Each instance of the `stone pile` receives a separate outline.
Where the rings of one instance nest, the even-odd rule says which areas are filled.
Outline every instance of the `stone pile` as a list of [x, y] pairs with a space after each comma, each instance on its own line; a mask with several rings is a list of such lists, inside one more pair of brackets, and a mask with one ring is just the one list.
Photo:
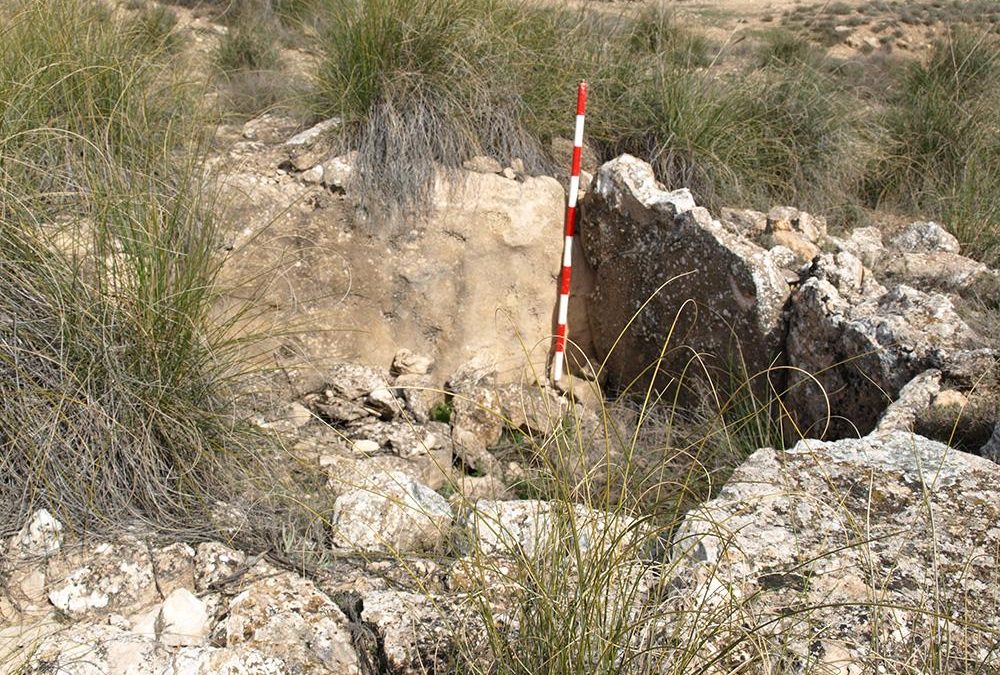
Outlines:
[[[829, 442], [806, 440], [787, 450], [759, 449], [733, 475], [716, 498], [692, 510], [662, 548], [656, 533], [627, 515], [556, 502], [483, 500], [468, 504], [448, 527], [451, 544], [433, 559], [399, 553], [368, 558], [336, 552], [329, 572], [310, 579], [218, 542], [163, 545], [129, 536], [109, 541], [81, 541], [65, 533], [53, 516], [41, 510], [5, 545], [0, 613], [0, 660], [5, 672], [122, 673], [447, 673], [465, 658], [481, 659], [468, 667], [490, 669], [484, 622], [515, 637], [532, 596], [523, 593], [545, 575], [558, 575], [560, 592], [574, 595], [573, 584], [598, 578], [607, 588], [600, 610], [626, 617], [638, 627], [628, 647], [655, 672], [674, 672], [680, 662], [709, 673], [732, 672], [763, 658], [785, 662], [790, 672], [865, 673], [879, 664], [909, 662], [936, 641], [938, 658], [956, 669], [975, 663], [992, 673], [1000, 664], [994, 645], [1000, 613], [1000, 465], [888, 425], [866, 437]], [[384, 513], [387, 531], [392, 531], [395, 515]], [[371, 486], [390, 494], [397, 486]]]
[[[1000, 287], [1000, 273], [959, 254], [959, 242], [936, 223], [915, 222], [884, 243], [877, 228], [859, 228], [846, 237], [831, 236], [824, 219], [785, 206], [766, 213], [724, 209], [719, 220], [695, 204], [686, 190], [668, 192], [656, 180], [649, 165], [626, 154], [602, 166], [583, 207], [582, 242], [593, 276], [588, 312], [596, 362], [604, 364], [609, 389], [643, 386], [654, 376], [660, 389], [680, 388], [681, 399], [693, 404], [705, 396], [706, 379], [724, 392], [752, 380], [759, 395], [782, 394], [790, 419], [789, 438], [813, 437], [838, 438], [863, 435], [874, 429], [880, 415], [912, 379], [931, 369], [941, 374], [947, 389], [980, 401], [998, 398], [997, 337], [980, 334], [967, 323], [957, 309], [963, 294]], [[995, 404], [975, 403], [979, 419], [967, 422], [988, 429], [974, 433], [966, 448], [975, 451], [987, 440], [1000, 412]], [[913, 423], [928, 430], [930, 412], [917, 415]]]

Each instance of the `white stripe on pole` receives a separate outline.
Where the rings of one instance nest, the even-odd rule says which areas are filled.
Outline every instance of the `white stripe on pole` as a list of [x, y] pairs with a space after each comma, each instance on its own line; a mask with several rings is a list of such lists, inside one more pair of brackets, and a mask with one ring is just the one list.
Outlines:
[[567, 322], [568, 314], [568, 305], [569, 295], [561, 295], [559, 303], [558, 320], [559, 324], [564, 324]]
[[569, 189], [568, 202], [569, 206], [576, 206], [578, 198], [580, 180], [579, 176], [571, 176], [570, 180]]
[[582, 147], [583, 142], [584, 122], [584, 114], [577, 114], [576, 119], [574, 141], [574, 147]]
[[563, 264], [564, 267], [572, 267], [572, 245], [573, 237], [565, 237], [564, 245]]

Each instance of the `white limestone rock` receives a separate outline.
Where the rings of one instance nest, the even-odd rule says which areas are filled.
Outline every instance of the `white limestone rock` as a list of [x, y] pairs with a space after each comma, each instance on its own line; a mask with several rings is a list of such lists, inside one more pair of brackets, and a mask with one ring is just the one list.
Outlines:
[[[816, 662], [839, 661], [839, 672], [875, 673], [879, 664], [900, 663], [939, 644], [948, 663], [976, 663], [988, 673], [1000, 668], [1000, 656], [991, 647], [1000, 624], [1000, 586], [997, 582], [1000, 542], [1000, 466], [908, 432], [895, 431], [833, 442], [803, 440], [790, 450], [760, 449], [738, 468], [716, 498], [692, 510], [674, 536], [669, 573], [672, 593], [662, 610], [675, 621], [663, 627], [663, 638], [682, 633], [697, 620], [712, 636], [683, 655], [689, 668], [704, 666], [722, 644], [744, 639], [747, 621], [773, 660], [811, 653]], [[737, 665], [740, 650], [735, 650], [714, 665], [720, 673]], [[664, 663], [669, 663], [671, 644], [651, 639], [662, 647]], [[942, 630], [950, 635], [946, 644], [936, 641]]]
[[334, 503], [333, 524], [333, 542], [336, 547], [347, 549], [407, 553], [440, 549], [447, 537], [453, 520], [452, 509], [442, 496], [399, 470], [373, 475], [358, 487], [341, 494]]
[[9, 550], [15, 558], [23, 558], [51, 556], [59, 551], [63, 541], [63, 525], [57, 520], [45, 509], [38, 509], [10, 543]]

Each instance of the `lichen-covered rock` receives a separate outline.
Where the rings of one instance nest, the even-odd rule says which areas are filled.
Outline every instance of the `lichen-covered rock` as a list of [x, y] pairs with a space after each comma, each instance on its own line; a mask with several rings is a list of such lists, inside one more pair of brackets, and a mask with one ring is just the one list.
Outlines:
[[344, 492], [335, 500], [333, 518], [333, 541], [336, 546], [347, 549], [406, 553], [439, 549], [448, 535], [453, 518], [451, 507], [442, 496], [398, 470], [371, 476], [355, 489]]
[[[710, 370], [728, 369], [729, 364], [742, 358], [749, 373], [769, 368], [781, 351], [784, 334], [783, 310], [790, 291], [782, 272], [765, 250], [725, 228], [705, 210], [697, 207], [687, 191], [666, 192], [656, 181], [649, 165], [627, 154], [603, 165], [583, 206], [582, 239], [585, 255], [594, 271], [595, 283], [591, 304], [590, 323], [598, 358], [605, 359], [611, 391], [627, 386], [635, 379], [648, 382], [649, 366], [660, 362], [659, 384], [668, 385], [690, 367], [693, 356], [698, 353]], [[690, 368], [691, 372], [703, 370], [702, 363]], [[661, 361], [666, 340], [671, 342]]]
[[821, 256], [815, 261], [809, 277], [793, 297], [787, 348], [789, 364], [794, 368], [788, 382], [787, 407], [795, 419], [799, 434], [808, 437], [833, 437], [857, 436], [872, 431], [882, 411], [896, 398], [903, 386], [923, 370], [939, 369], [947, 378], [970, 385], [993, 365], [994, 353], [983, 345], [983, 340], [957, 315], [950, 300], [942, 294], [928, 294], [902, 284], [887, 292], [853, 255], [841, 253]]
[[43, 638], [34, 643], [20, 672], [40, 675], [44, 673], [58, 673], [68, 675], [153, 675], [170, 671], [170, 652], [153, 638], [138, 635], [118, 627], [106, 624], [81, 623], [67, 627], [56, 627]]
[[427, 375], [403, 373], [397, 376], [394, 385], [403, 401], [407, 413], [418, 423], [426, 423], [430, 418], [430, 413], [433, 407], [443, 400], [443, 391], [434, 387], [433, 379]]
[[[182, 543], [155, 549], [146, 541], [126, 540], [112, 544], [105, 542], [86, 547], [64, 545], [64, 551], [47, 561], [57, 581], [49, 594], [53, 604], [46, 613], [22, 614], [14, 620], [0, 622], [0, 673], [65, 673], [69, 675], [216, 675], [284, 675], [288, 673], [358, 674], [359, 670], [349, 622], [336, 604], [310, 581], [254, 558], [247, 569], [245, 555], [216, 542], [201, 543], [196, 554]], [[179, 584], [162, 599], [155, 590], [148, 551], [156, 558], [168, 557], [192, 562], [200, 589], [198, 594]], [[58, 576], [63, 569], [71, 569], [71, 585]], [[185, 574], [164, 577], [167, 582], [191, 578]], [[186, 563], [163, 569], [189, 569]]]
[[[0, 630], [0, 672], [39, 675], [50, 673], [70, 675], [286, 675], [291, 672], [310, 672], [337, 675], [344, 671], [329, 669], [296, 670], [297, 663], [288, 664], [276, 655], [266, 654], [244, 645], [227, 648], [195, 646], [170, 648], [151, 637], [140, 635], [110, 624], [82, 623], [67, 627], [54, 621]], [[4, 652], [4, 642], [9, 639], [21, 647], [9, 655]]]
[[361, 489], [376, 475], [392, 472], [399, 472], [408, 476], [414, 481], [435, 490], [448, 483], [453, 474], [451, 447], [434, 448], [430, 453], [411, 457], [407, 459], [391, 454], [380, 453], [369, 457], [360, 457], [340, 455], [323, 455], [320, 459], [320, 465], [327, 475], [327, 487], [334, 495], [338, 496]]
[[49, 587], [48, 598], [52, 605], [70, 616], [82, 617], [92, 613], [104, 613], [121, 609], [137, 610], [150, 605], [159, 599], [152, 560], [147, 546], [137, 540], [127, 538], [114, 543], [105, 542], [51, 559], [47, 571]]
[[283, 146], [288, 155], [288, 165], [300, 171], [304, 171], [314, 166], [329, 154], [332, 145], [330, 131], [341, 125], [341, 120], [337, 118], [330, 118], [296, 134], [286, 140]]
[[881, 230], [875, 227], [863, 227], [854, 229], [846, 239], [834, 237], [829, 238], [836, 251], [849, 253], [858, 258], [868, 269], [874, 269], [887, 253], [883, 243]]
[[389, 671], [394, 675], [423, 675], [427, 673], [453, 672], [455, 664], [461, 655], [459, 640], [471, 618], [471, 613], [459, 606], [453, 598], [401, 591], [387, 590], [367, 594], [364, 599], [363, 621], [378, 631]]
[[252, 648], [269, 657], [277, 657], [283, 666], [283, 672], [355, 674], [359, 672], [356, 653], [352, 647], [348, 620], [337, 605], [311, 582], [291, 572], [285, 572], [259, 565], [259, 572], [238, 595], [232, 598], [222, 630], [226, 647], [242, 646]]
[[205, 591], [223, 583], [243, 567], [246, 562], [246, 554], [217, 542], [206, 542], [198, 545], [194, 562], [196, 587], [198, 591]]
[[320, 669], [300, 670], [296, 669], [297, 664], [286, 664], [280, 657], [241, 645], [230, 648], [200, 647], [186, 647], [181, 649], [172, 657], [171, 664], [172, 670], [165, 671], [174, 675], [286, 675], [291, 672], [313, 672], [334, 674], [340, 672], [353, 672]]
[[898, 251], [913, 253], [922, 253], [943, 252], [955, 254], [960, 253], [960, 244], [957, 238], [948, 232], [936, 222], [913, 222], [890, 241], [890, 246]]
[[898, 399], [888, 406], [879, 420], [877, 428], [878, 432], [899, 431], [913, 431], [918, 418], [928, 410], [934, 402], [941, 389], [941, 371], [931, 369], [915, 377], [901, 389]]
[[357, 152], [352, 152], [347, 154], [330, 158], [321, 164], [322, 171], [321, 178], [323, 185], [334, 190], [344, 191], [348, 186], [354, 174], [354, 168], [357, 156]]
[[152, 562], [158, 590], [163, 596], [169, 596], [174, 590], [182, 588], [189, 590], [195, 590], [195, 563], [196, 551], [186, 543], [176, 543], [153, 550]]
[[700, 644], [695, 664], [719, 656], [714, 672], [728, 672], [738, 664], [740, 649], [719, 653], [732, 640], [746, 644], [741, 635], [754, 634], [755, 649], [774, 649], [771, 659], [788, 659], [793, 673], [806, 659], [842, 661], [838, 672], [873, 673], [879, 665], [919, 661], [931, 654], [949, 669], [975, 663], [986, 673], [1000, 669], [1000, 656], [993, 647], [1000, 624], [1000, 466], [911, 433], [893, 432], [831, 442], [804, 440], [788, 451], [760, 449], [738, 468], [717, 497], [691, 512], [675, 535], [670, 572], [675, 592], [664, 611], [678, 619], [670, 628], [683, 630], [684, 615], [712, 623], [698, 628], [710, 637]]
[[927, 287], [959, 293], [995, 274], [984, 264], [957, 254], [945, 251], [933, 251], [929, 252], [900, 252], [886, 257], [879, 271], [890, 278], [915, 286]]

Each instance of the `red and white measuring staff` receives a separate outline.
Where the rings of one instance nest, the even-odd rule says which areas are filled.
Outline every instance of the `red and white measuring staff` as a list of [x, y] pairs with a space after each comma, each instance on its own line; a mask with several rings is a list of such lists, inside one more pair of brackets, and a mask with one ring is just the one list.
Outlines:
[[578, 85], [574, 141], [571, 173], [566, 212], [564, 245], [562, 267], [560, 278], [560, 290], [553, 370], [553, 382], [558, 382], [563, 375], [572, 261], [572, 248], [575, 231], [576, 210], [579, 188], [587, 89], [586, 81]]

